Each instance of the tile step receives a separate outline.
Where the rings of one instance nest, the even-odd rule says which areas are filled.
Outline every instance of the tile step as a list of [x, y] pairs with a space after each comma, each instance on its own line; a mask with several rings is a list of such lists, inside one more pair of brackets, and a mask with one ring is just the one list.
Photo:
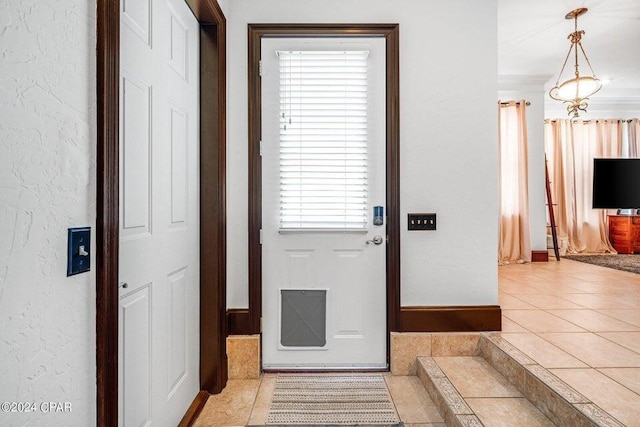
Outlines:
[[[483, 426], [480, 415], [473, 410], [473, 406], [495, 403], [499, 407], [501, 402], [518, 407], [518, 416], [529, 421], [522, 425], [532, 425], [537, 420], [540, 425], [575, 426], [622, 427], [623, 424], [543, 367], [538, 364], [497, 334], [484, 333], [479, 336], [477, 346], [470, 354], [444, 357], [417, 357], [417, 375], [448, 426], [457, 427]], [[472, 371], [481, 379], [482, 384], [467, 380]], [[515, 399], [509, 402], [494, 400], [504, 398]], [[465, 372], [469, 374], [465, 379]]]

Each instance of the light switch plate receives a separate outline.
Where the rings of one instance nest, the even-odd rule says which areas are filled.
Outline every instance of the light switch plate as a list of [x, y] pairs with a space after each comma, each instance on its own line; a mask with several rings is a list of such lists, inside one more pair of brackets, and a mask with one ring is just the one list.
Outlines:
[[91, 231], [90, 227], [77, 227], [68, 229], [68, 252], [67, 275], [68, 276], [90, 271], [90, 241]]
[[409, 213], [408, 216], [408, 230], [436, 230], [436, 213]]

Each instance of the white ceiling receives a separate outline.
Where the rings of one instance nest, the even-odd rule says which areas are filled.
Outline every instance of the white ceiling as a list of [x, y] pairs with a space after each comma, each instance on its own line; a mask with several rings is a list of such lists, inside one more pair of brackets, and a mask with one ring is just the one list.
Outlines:
[[[552, 76], [547, 84], [547, 89], [554, 84], [570, 45], [567, 37], [573, 30], [573, 21], [564, 18], [567, 12], [580, 7], [586, 7], [590, 10], [578, 19], [578, 28], [585, 31], [582, 44], [590, 60], [597, 77], [611, 79], [594, 98], [633, 98], [640, 98], [640, 0], [498, 0], [498, 67], [500, 76], [548, 75]], [[563, 79], [570, 75], [565, 71]]]

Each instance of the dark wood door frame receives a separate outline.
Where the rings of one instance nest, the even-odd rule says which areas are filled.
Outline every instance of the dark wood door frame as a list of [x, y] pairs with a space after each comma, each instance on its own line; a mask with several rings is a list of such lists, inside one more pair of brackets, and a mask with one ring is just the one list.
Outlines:
[[[210, 393], [217, 393], [223, 389], [227, 381], [226, 346], [226, 87], [226, 19], [216, 0], [185, 0], [200, 23], [200, 114], [201, 118], [200, 149], [201, 174], [200, 179], [200, 255], [207, 263], [201, 263], [200, 280], [200, 387]], [[97, 207], [96, 230], [96, 336], [97, 426], [116, 426], [118, 418], [118, 301], [119, 205], [119, 73], [120, 0], [97, 0]]]
[[262, 301], [262, 272], [260, 236], [262, 217], [262, 171], [259, 145], [261, 138], [261, 79], [259, 73], [259, 64], [261, 56], [261, 39], [269, 37], [361, 37], [365, 36], [384, 37], [386, 41], [386, 183], [387, 228], [388, 242], [386, 246], [387, 324], [387, 331], [397, 330], [400, 311], [400, 219], [399, 142], [399, 24], [248, 24], [249, 63], [248, 67], [249, 167], [249, 198], [248, 202], [249, 218], [249, 306], [244, 317], [242, 311], [236, 310], [229, 315], [230, 327], [239, 326], [234, 332], [258, 334], [260, 330], [260, 324]]

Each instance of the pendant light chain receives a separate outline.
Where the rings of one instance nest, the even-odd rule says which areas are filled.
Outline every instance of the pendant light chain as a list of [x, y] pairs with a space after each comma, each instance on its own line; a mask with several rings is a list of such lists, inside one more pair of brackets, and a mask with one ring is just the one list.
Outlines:
[[[585, 33], [585, 30], [578, 30], [577, 18], [587, 12], [588, 8], [579, 8], [568, 13], [565, 18], [574, 20], [574, 31], [568, 35], [571, 44], [566, 56], [554, 87], [549, 91], [549, 95], [552, 99], [564, 102], [567, 106], [568, 114], [575, 118], [579, 117], [579, 112], [582, 111], [586, 112], [589, 97], [601, 90], [602, 84], [596, 76], [592, 66], [581, 42], [582, 38]], [[560, 82], [570, 56], [573, 51], [574, 56], [574, 77], [561, 83]], [[579, 47], [592, 75], [580, 75], [579, 62]]]

